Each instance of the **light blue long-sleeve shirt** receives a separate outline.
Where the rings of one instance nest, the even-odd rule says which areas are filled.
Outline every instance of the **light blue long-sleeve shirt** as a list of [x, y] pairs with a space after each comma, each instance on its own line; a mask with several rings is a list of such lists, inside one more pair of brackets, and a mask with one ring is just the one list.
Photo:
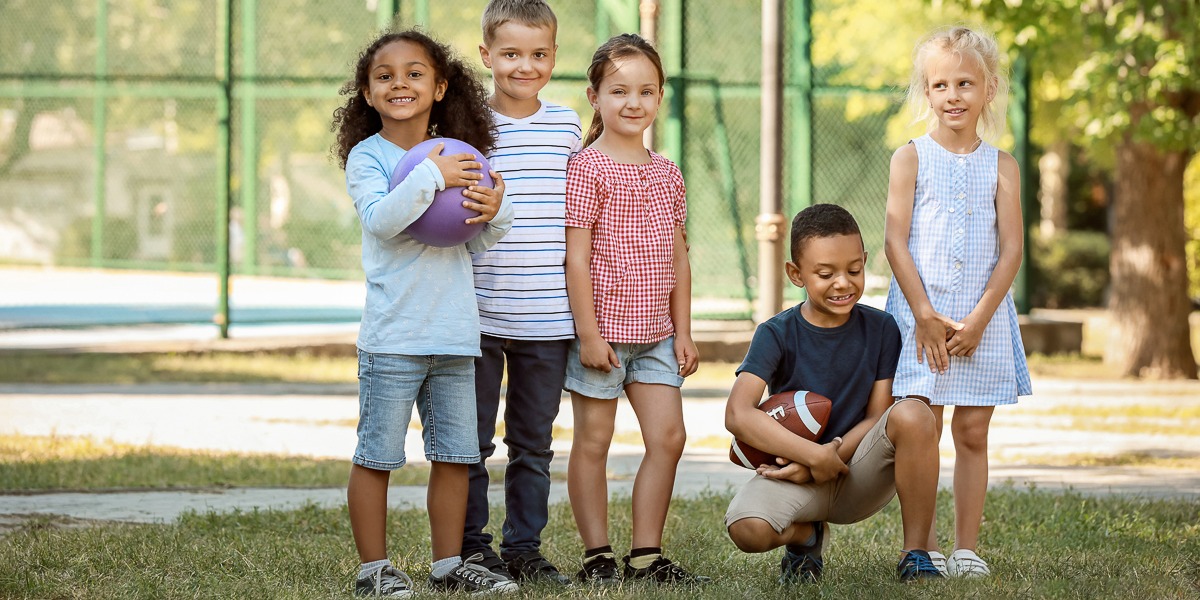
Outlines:
[[362, 224], [362, 263], [366, 278], [366, 298], [357, 344], [364, 351], [390, 354], [479, 356], [479, 321], [470, 254], [485, 252], [509, 231], [514, 216], [511, 201], [505, 197], [497, 214], [476, 237], [462, 245], [445, 248], [428, 246], [403, 231], [427, 210], [436, 192], [446, 187], [439, 169], [427, 158], [389, 193], [389, 176], [406, 151], [376, 134], [357, 144], [348, 155], [346, 166], [347, 188]]

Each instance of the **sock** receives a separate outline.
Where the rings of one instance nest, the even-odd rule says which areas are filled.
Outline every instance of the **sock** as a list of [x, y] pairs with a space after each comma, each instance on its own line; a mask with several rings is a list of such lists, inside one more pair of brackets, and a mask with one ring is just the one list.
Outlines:
[[610, 545], [606, 545], [600, 547], [589, 549], [585, 551], [582, 563], [586, 565], [594, 559], [600, 557], [604, 557], [610, 559], [614, 559], [615, 555]]
[[635, 569], [644, 569], [648, 567], [662, 556], [661, 548], [657, 547], [646, 547], [642, 548], [636, 548], [631, 550], [628, 565]]
[[360, 564], [360, 571], [358, 577], [362, 578], [368, 573], [378, 570], [391, 565], [390, 560], [385, 558], [380, 560]]
[[460, 556], [454, 556], [442, 559], [433, 562], [431, 568], [431, 575], [436, 578], [441, 578], [449, 573], [463, 562]]

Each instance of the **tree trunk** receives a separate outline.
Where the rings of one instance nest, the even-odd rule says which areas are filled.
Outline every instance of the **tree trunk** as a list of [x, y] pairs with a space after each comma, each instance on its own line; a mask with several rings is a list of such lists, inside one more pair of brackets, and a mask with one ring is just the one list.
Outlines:
[[1129, 133], [1116, 149], [1116, 189], [1112, 214], [1111, 287], [1109, 306], [1109, 332], [1104, 361], [1124, 375], [1157, 378], [1197, 378], [1197, 367], [1190, 341], [1189, 323], [1190, 301], [1187, 294], [1187, 271], [1184, 251], [1186, 234], [1183, 222], [1183, 175], [1189, 153], [1163, 151], [1147, 143], [1134, 141]]

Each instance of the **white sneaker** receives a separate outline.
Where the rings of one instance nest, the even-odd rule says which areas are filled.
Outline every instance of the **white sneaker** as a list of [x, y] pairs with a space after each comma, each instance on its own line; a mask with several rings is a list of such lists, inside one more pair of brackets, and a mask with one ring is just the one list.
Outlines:
[[943, 577], [947, 577], [948, 575], [946, 556], [935, 550], [930, 550], [928, 553], [931, 559], [933, 565]]
[[949, 576], [954, 577], [974, 578], [990, 576], [990, 571], [987, 564], [973, 551], [965, 549], [956, 549], [946, 560], [946, 568]]

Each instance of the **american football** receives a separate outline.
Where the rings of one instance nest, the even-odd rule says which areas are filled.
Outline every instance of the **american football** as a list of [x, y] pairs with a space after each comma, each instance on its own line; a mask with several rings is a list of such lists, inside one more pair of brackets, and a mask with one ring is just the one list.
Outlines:
[[[757, 406], [790, 431], [810, 441], [817, 440], [828, 421], [831, 411], [831, 401], [822, 395], [808, 391], [796, 391], [775, 394], [761, 401]], [[759, 450], [739, 441], [735, 437], [731, 444], [729, 458], [734, 464], [755, 470], [759, 465], [768, 464], [775, 465], [776, 456]]]

